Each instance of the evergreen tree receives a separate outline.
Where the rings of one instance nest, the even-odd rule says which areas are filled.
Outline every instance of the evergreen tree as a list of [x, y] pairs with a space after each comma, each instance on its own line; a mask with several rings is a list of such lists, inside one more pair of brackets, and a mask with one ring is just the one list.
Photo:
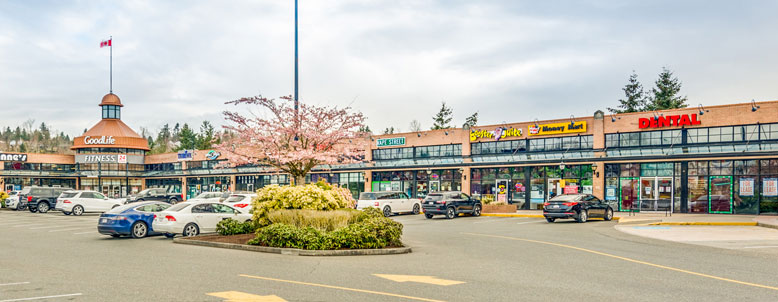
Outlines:
[[212, 145], [214, 142], [214, 127], [208, 121], [204, 121], [200, 127], [200, 131], [196, 138], [196, 149], [201, 150], [211, 149]]
[[442, 102], [442, 106], [440, 110], [433, 118], [433, 125], [431, 129], [434, 130], [442, 129], [446, 129], [450, 128], [450, 123], [453, 118], [453, 112], [451, 108], [447, 107], [445, 102]]
[[390, 128], [386, 128], [383, 132], [383, 134], [394, 134], [395, 132], [395, 131], [394, 127], [388, 127]]
[[372, 130], [368, 127], [370, 126], [364, 125], [359, 127], [358, 132], [363, 133], [372, 133]]
[[462, 127], [465, 128], [471, 128], [476, 126], [477, 125], [478, 117], [478, 112], [476, 112], [470, 116], [466, 118], [465, 122]]
[[626, 98], [619, 100], [620, 105], [616, 108], [607, 108], [612, 113], [625, 113], [646, 111], [647, 102], [646, 99], [645, 92], [641, 83], [637, 79], [637, 75], [633, 69], [633, 73], [630, 76], [628, 82], [623, 89]]
[[655, 83], [656, 87], [651, 89], [651, 98], [646, 107], [645, 111], [669, 109], [681, 108], [685, 108], [689, 105], [686, 104], [687, 98], [686, 96], [680, 96], [679, 93], [682, 85], [678, 78], [674, 76], [672, 72], [664, 66], [663, 69]]
[[184, 123], [179, 132], [179, 146], [174, 151], [184, 150], [185, 149], [195, 149], [197, 142], [197, 136], [188, 125], [189, 124]]

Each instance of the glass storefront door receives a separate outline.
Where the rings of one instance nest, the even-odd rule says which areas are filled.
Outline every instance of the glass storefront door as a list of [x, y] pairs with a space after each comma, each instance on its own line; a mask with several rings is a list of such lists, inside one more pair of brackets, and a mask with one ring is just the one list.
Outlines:
[[669, 177], [642, 177], [640, 180], [640, 211], [659, 211], [661, 210], [672, 209], [673, 195], [673, 179]]
[[557, 178], [549, 178], [548, 181], [548, 188], [547, 186], [548, 194], [548, 200], [558, 195], [562, 195], [563, 193], [563, 187], [561, 183], [561, 179]]
[[619, 211], [628, 211], [631, 209], [639, 209], [638, 195], [640, 191], [640, 180], [636, 177], [628, 177], [620, 179], [619, 190]]
[[709, 183], [709, 213], [732, 213], [733, 182], [732, 176], [710, 176]]
[[509, 180], [503, 179], [499, 179], [497, 180], [496, 181], [496, 201], [502, 203], [508, 203], [508, 186], [510, 182]]

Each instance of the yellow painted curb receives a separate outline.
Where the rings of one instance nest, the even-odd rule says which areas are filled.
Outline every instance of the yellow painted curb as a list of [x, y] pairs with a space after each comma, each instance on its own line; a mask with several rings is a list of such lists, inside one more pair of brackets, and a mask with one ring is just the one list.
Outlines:
[[712, 226], [757, 226], [757, 222], [660, 222], [658, 223], [650, 223], [647, 225], [691, 225]]

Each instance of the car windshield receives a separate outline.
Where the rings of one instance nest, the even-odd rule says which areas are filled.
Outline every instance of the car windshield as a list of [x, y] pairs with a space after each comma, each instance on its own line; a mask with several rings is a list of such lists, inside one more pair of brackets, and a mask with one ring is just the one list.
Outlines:
[[125, 211], [125, 210], [136, 207], [140, 205], [148, 204], [152, 204], [156, 202], [145, 202], [143, 203], [131, 203], [124, 205], [119, 206], [112, 209], [106, 212], [106, 213], [113, 214], [118, 214]]
[[205, 199], [210, 198], [212, 197], [212, 193], [208, 192], [205, 192], [200, 194], [193, 198], [201, 199]]
[[30, 187], [27, 187], [23, 188], [20, 194], [25, 194], [25, 195], [30, 193], [31, 189]]
[[444, 199], [444, 196], [441, 194], [429, 194], [425, 199], [425, 200], [430, 201], [440, 201]]
[[59, 198], [71, 198], [75, 197], [78, 193], [79, 192], [64, 192], [60, 194]]
[[137, 194], [140, 196], [148, 194], [152, 189], [146, 189], [141, 191]]
[[231, 195], [230, 197], [224, 200], [224, 202], [238, 202], [243, 201], [246, 197], [247, 196], [239, 195]]
[[172, 211], [177, 212], [191, 205], [190, 203], [180, 203], [176, 204], [167, 209], [167, 211]]
[[359, 200], [376, 200], [376, 193], [370, 192], [364, 192], [359, 194]]
[[552, 201], [576, 201], [580, 199], [581, 195], [559, 195], [549, 200]]

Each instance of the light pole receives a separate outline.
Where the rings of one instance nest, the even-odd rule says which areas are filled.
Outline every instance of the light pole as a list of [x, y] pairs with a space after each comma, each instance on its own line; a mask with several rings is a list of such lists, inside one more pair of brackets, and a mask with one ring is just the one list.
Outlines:
[[[299, 1], [295, 0], [295, 38], [294, 36], [295, 42], [295, 57], [294, 66], [295, 70], [294, 79], [294, 100], [295, 118], [295, 122], [298, 122], [299, 107], [298, 94], [298, 35], [298, 2]], [[297, 140], [297, 136], [295, 136], [295, 140]]]

